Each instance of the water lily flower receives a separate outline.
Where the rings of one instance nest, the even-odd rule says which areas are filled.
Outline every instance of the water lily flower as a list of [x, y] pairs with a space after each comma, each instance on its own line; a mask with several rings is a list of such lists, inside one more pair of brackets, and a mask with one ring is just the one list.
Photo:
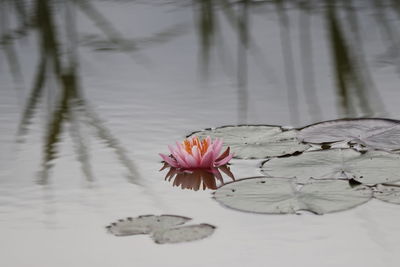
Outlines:
[[189, 171], [199, 169], [204, 169], [210, 172], [214, 173], [215, 169], [228, 163], [232, 159], [233, 155], [230, 151], [229, 146], [222, 154], [221, 152], [223, 143], [222, 140], [217, 138], [213, 142], [209, 136], [202, 140], [200, 140], [196, 135], [185, 140], [181, 143], [177, 142], [175, 147], [169, 145], [169, 149], [171, 153], [169, 156], [162, 154], [158, 154], [161, 156], [165, 163], [174, 168], [185, 171]]

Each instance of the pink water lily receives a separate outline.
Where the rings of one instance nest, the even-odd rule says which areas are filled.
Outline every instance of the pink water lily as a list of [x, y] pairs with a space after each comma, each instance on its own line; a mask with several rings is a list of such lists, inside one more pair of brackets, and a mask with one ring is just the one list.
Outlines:
[[211, 173], [216, 168], [226, 164], [232, 159], [233, 155], [230, 151], [229, 146], [222, 154], [221, 152], [223, 144], [223, 140], [216, 138], [213, 142], [209, 136], [202, 140], [195, 136], [185, 139], [182, 143], [177, 142], [175, 147], [169, 145], [169, 149], [171, 153], [169, 156], [163, 154], [159, 154], [166, 163], [172, 167], [183, 170], [208, 169]]

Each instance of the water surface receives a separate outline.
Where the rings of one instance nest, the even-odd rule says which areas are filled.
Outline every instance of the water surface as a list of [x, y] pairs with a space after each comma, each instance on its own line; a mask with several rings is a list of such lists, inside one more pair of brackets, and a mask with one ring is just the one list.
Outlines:
[[[220, 0], [176, 1], [2, 0], [0, 4], [0, 210], [1, 240], [0, 265], [5, 266], [225, 266], [390, 266], [398, 266], [396, 253], [400, 247], [399, 207], [374, 200], [353, 210], [321, 216], [306, 214], [299, 216], [267, 216], [243, 213], [223, 208], [211, 198], [211, 190], [195, 192], [172, 187], [158, 170], [161, 166], [159, 152], [167, 153], [167, 146], [196, 130], [230, 124], [273, 124], [299, 127], [318, 121], [346, 117], [378, 117], [399, 118], [400, 27], [400, 6], [397, 1], [232, 1]], [[218, 227], [213, 237], [197, 242], [173, 245], [157, 245], [145, 236], [118, 238], [106, 234], [104, 226], [121, 217], [166, 213], [193, 217], [196, 223], [210, 223]], [[237, 178], [259, 175], [259, 161], [233, 161], [232, 170]]]

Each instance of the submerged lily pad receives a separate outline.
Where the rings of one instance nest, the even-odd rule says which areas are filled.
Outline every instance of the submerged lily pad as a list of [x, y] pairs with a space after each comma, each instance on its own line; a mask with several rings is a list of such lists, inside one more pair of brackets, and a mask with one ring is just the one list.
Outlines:
[[292, 178], [294, 177], [303, 182], [310, 178], [319, 179], [329, 179], [333, 178], [352, 179], [365, 184], [374, 184], [392, 182], [400, 180], [400, 157], [399, 155], [381, 151], [369, 151], [365, 153], [361, 153], [350, 149], [330, 149], [328, 150], [321, 150], [305, 152], [300, 155], [282, 158], [274, 158], [264, 162], [261, 168], [263, 173], [268, 176], [275, 177], [283, 177]]
[[154, 215], [145, 215], [134, 218], [129, 217], [110, 224], [110, 225], [106, 227], [108, 231], [116, 236], [123, 236], [143, 234], [148, 234], [160, 230], [165, 229], [186, 223], [188, 221], [192, 219], [186, 217], [173, 215], [162, 215], [158, 216]]
[[198, 225], [193, 225], [171, 228], [157, 231], [153, 233], [152, 238], [156, 243], [160, 244], [171, 243], [175, 243], [188, 242], [203, 239], [211, 235], [214, 231], [216, 227], [209, 224], [196, 224]]
[[305, 127], [299, 130], [298, 137], [300, 141], [311, 143], [330, 143], [344, 141], [359, 144], [376, 149], [391, 150], [400, 150], [400, 121], [385, 119], [370, 119], [345, 119], [328, 121], [322, 122]]
[[256, 177], [241, 180], [224, 185], [215, 192], [214, 196], [217, 201], [230, 208], [248, 212], [275, 214], [292, 214], [302, 210], [310, 211], [316, 214], [322, 214], [350, 209], [366, 202], [372, 197], [372, 192], [370, 188], [363, 185], [351, 186], [348, 181], [342, 180], [315, 180], [311, 183], [300, 186], [296, 183], [295, 179], [281, 178]]
[[172, 243], [176, 243], [193, 241], [205, 238], [211, 235], [214, 231], [216, 227], [208, 224], [200, 224], [184, 226], [179, 226], [187, 222], [192, 219], [186, 217], [174, 215], [162, 215], [158, 216], [154, 215], [144, 215], [135, 218], [129, 217], [125, 219], [121, 219], [116, 222], [112, 223], [106, 227], [108, 231], [116, 236], [124, 236], [144, 234], [150, 234], [154, 242], [159, 244]]
[[213, 138], [222, 138], [225, 146], [229, 146], [234, 154], [236, 158], [248, 159], [253, 158], [264, 158], [292, 154], [296, 152], [301, 152], [309, 148], [309, 145], [299, 142], [297, 138], [297, 130], [285, 130], [279, 126], [246, 125], [241, 125], [237, 126], [225, 126], [212, 129], [208, 129], [190, 134], [201, 137], [211, 136]]
[[400, 185], [379, 185], [376, 187], [376, 191], [374, 193], [374, 197], [380, 200], [387, 202], [396, 204], [400, 204]]

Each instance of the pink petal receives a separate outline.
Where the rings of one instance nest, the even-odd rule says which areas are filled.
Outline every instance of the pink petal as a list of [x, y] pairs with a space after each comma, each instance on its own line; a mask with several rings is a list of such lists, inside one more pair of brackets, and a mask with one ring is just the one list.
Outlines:
[[177, 142], [176, 141], [177, 146], [175, 150], [175, 153], [181, 156], [181, 158], [184, 158], [185, 156], [188, 152], [184, 149], [183, 145]]
[[215, 167], [218, 167], [224, 165], [230, 161], [233, 157], [234, 156], [232, 152], [231, 154], [230, 154], [224, 158], [217, 162], [215, 162]]
[[223, 141], [219, 139], [215, 139], [213, 146], [214, 156], [215, 156], [214, 161], [215, 159], [216, 158], [217, 158], [221, 151], [223, 142], [221, 142]]
[[197, 146], [193, 146], [192, 149], [192, 154], [197, 163], [197, 165], [200, 165], [201, 163], [201, 156], [200, 151], [199, 151]]
[[183, 160], [185, 159], [185, 154], [182, 153], [178, 151], [176, 151], [172, 154], [174, 158], [178, 160], [178, 159]]
[[175, 159], [174, 159], [170, 157], [160, 153], [159, 155], [161, 156], [163, 160], [171, 166], [177, 168], [175, 167], [179, 167], [179, 166]]
[[198, 165], [196, 161], [193, 157], [192, 155], [188, 154], [186, 156], [185, 154], [185, 159], [186, 163], [190, 166], [188, 167], [197, 167]]
[[185, 168], [189, 168], [189, 166], [185, 160], [185, 159], [180, 157], [176, 157], [176, 159], [179, 165], [181, 165], [178, 167]]
[[172, 155], [175, 157], [179, 164], [182, 164], [182, 167], [187, 167], [186, 161], [185, 160], [185, 156], [187, 153], [178, 142], [176, 142], [177, 146], [177, 147]]
[[201, 162], [200, 166], [205, 168], [210, 167], [212, 166], [213, 162], [213, 154], [212, 150], [208, 150], [204, 156], [203, 157], [201, 161]]
[[171, 154], [174, 154], [176, 150], [172, 145], [168, 145], [169, 150]]

